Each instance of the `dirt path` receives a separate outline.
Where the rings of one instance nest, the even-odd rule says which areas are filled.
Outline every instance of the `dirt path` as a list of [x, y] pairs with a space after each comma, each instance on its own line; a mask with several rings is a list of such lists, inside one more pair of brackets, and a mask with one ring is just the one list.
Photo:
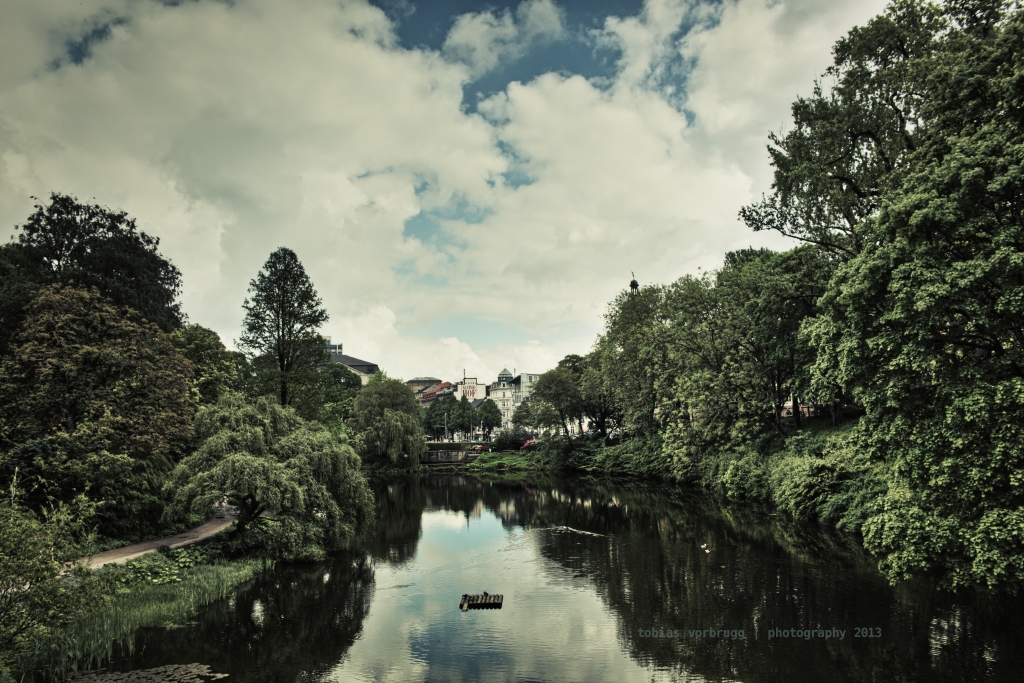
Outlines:
[[127, 561], [166, 545], [173, 549], [189, 545], [210, 537], [229, 526], [236, 518], [231, 515], [218, 515], [201, 525], [179, 534], [160, 539], [156, 539], [101, 552], [80, 560], [90, 568], [95, 569], [107, 564], [116, 563], [122, 564]]

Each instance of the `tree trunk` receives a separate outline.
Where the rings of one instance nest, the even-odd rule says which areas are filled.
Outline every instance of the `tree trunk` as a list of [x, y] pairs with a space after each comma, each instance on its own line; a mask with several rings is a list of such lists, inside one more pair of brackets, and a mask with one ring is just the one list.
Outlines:
[[800, 405], [798, 399], [795, 394], [791, 394], [791, 398], [793, 409], [793, 414], [795, 425], [798, 430], [802, 428], [801, 412]]

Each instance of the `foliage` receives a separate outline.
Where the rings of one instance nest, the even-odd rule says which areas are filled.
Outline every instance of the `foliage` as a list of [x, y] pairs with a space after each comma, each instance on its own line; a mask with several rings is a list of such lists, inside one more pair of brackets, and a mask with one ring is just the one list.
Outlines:
[[102, 504], [98, 516], [101, 532], [113, 535], [138, 533], [150, 529], [159, 517], [163, 501], [160, 490], [164, 477], [191, 444], [193, 406], [191, 364], [177, 351], [164, 333], [129, 309], [115, 307], [96, 293], [58, 284], [42, 287], [27, 308], [27, 316], [13, 344], [12, 353], [0, 361], [0, 447], [7, 449], [1, 460], [7, 478], [18, 468], [28, 493], [27, 504], [38, 510], [51, 498], [68, 502], [81, 493]]
[[308, 373], [294, 383], [294, 394], [293, 406], [300, 417], [309, 420], [315, 420], [334, 429], [343, 429], [346, 421], [352, 416], [355, 399], [362, 386], [361, 379], [352, 370], [340, 363], [325, 362], [315, 373]]
[[[96, 592], [89, 610], [67, 621], [30, 645], [17, 666], [21, 672], [41, 671], [49, 678], [62, 680], [68, 673], [97, 667], [111, 660], [115, 646], [121, 646], [131, 652], [135, 633], [139, 628], [165, 628], [185, 624], [203, 606], [226, 598], [269, 566], [264, 560], [252, 559], [206, 564], [204, 559], [193, 567], [176, 569], [178, 581], [153, 581], [144, 579], [137, 568], [108, 565], [95, 572]], [[150, 565], [171, 564], [155, 553], [144, 556]], [[201, 558], [200, 551], [189, 549], [189, 554]]]
[[[551, 406], [557, 414], [561, 425], [567, 438], [569, 434], [569, 422], [581, 416], [578, 382], [578, 375], [572, 370], [567, 367], [559, 366], [540, 375], [534, 387], [533, 394], [534, 398]], [[532, 411], [532, 419], [536, 423], [542, 413], [535, 408]]]
[[317, 424], [304, 421], [292, 410], [275, 404], [265, 398], [252, 401], [229, 391], [214, 405], [202, 407], [196, 417], [195, 431], [200, 447], [176, 467], [167, 486], [174, 499], [167, 512], [168, 518], [189, 513], [207, 514], [212, 507], [223, 501], [240, 509], [233, 533], [238, 542], [256, 545], [284, 558], [316, 558], [345, 545], [364, 525], [371, 502], [365, 481], [359, 471], [358, 459], [344, 434], [335, 434]]
[[866, 545], [882, 557], [882, 567], [893, 580], [924, 572], [936, 572], [949, 587], [977, 584], [993, 587], [1019, 584], [1024, 578], [1024, 489], [1021, 485], [1024, 462], [1024, 220], [1019, 208], [1024, 200], [1021, 151], [1024, 147], [1024, 105], [1021, 88], [1024, 18], [1017, 8], [1002, 16], [994, 5], [948, 33], [928, 59], [920, 59], [921, 122], [905, 165], [893, 172], [876, 216], [864, 221], [865, 247], [839, 269], [822, 301], [823, 315], [808, 327], [819, 350], [819, 364], [833, 367], [840, 382], [853, 388], [867, 411], [861, 442], [874, 461], [888, 464], [894, 477], [882, 511], [865, 523]]
[[518, 451], [532, 436], [523, 428], [517, 426], [510, 429], [499, 430], [494, 437], [492, 443], [492, 447], [495, 451], [514, 450]]
[[493, 400], [486, 398], [477, 410], [477, 415], [483, 430], [489, 439], [494, 430], [500, 427], [502, 423], [502, 417], [501, 410]]
[[216, 332], [196, 324], [187, 324], [173, 331], [170, 335], [170, 340], [183, 356], [192, 364], [194, 373], [193, 382], [198, 404], [215, 404], [220, 396], [235, 383], [237, 374], [235, 354], [227, 350]]
[[27, 293], [31, 287], [60, 283], [96, 289], [117, 307], [132, 309], [166, 333], [178, 327], [185, 321], [177, 300], [181, 287], [180, 270], [158, 253], [159, 240], [137, 230], [135, 220], [122, 211], [116, 212], [96, 205], [79, 203], [75, 197], [52, 192], [49, 206], [36, 205], [34, 213], [18, 229], [17, 241], [5, 246], [0, 267], [15, 281], [0, 288], [0, 329], [15, 331], [19, 320], [17, 296], [23, 302], [28, 300]]
[[418, 403], [411, 389], [400, 380], [389, 378], [383, 373], [375, 373], [357, 396], [349, 425], [355, 435], [356, 449], [365, 464], [392, 467], [417, 467], [426, 448]]
[[67, 503], [59, 503], [47, 510], [45, 515], [38, 515], [20, 504], [20, 494], [13, 483], [9, 495], [0, 504], [0, 582], [0, 672], [13, 666], [28, 647], [49, 632], [75, 619], [86, 607], [92, 595], [87, 569], [78, 564], [67, 565], [86, 554], [89, 539], [84, 532], [95, 507], [81, 496]]
[[422, 415], [423, 426], [425, 431], [429, 431], [434, 438], [443, 438], [446, 426], [450, 437], [455, 432], [454, 423], [459, 407], [458, 403], [453, 396], [449, 395], [433, 401]]
[[282, 247], [273, 252], [255, 278], [250, 281], [249, 296], [243, 303], [244, 310], [243, 333], [238, 341], [239, 348], [246, 352], [251, 362], [260, 357], [264, 362], [254, 364], [254, 368], [270, 370], [272, 374], [269, 380], [277, 388], [275, 392], [282, 406], [289, 406], [294, 398], [293, 383], [300, 383], [324, 363], [325, 342], [317, 333], [318, 328], [329, 319], [321, 301], [297, 256], [292, 250]]

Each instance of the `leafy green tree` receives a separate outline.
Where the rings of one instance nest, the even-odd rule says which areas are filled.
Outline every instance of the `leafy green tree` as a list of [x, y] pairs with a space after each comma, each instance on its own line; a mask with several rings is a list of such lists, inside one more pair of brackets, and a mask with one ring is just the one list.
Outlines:
[[289, 406], [294, 398], [294, 384], [309, 383], [311, 376], [324, 362], [324, 340], [316, 331], [329, 319], [321, 301], [297, 256], [292, 250], [282, 247], [273, 252], [249, 287], [249, 297], [242, 303], [245, 314], [243, 325], [244, 330], [237, 345], [246, 352], [255, 371], [273, 368], [272, 383], [277, 386], [275, 392], [282, 406]]
[[501, 426], [502, 422], [502, 415], [500, 409], [493, 400], [487, 398], [481, 404], [477, 410], [477, 418], [488, 440], [490, 439], [493, 431]]
[[457, 431], [462, 433], [464, 437], [472, 432], [474, 425], [476, 416], [471, 404], [466, 396], [462, 396], [455, 404], [454, 416], [449, 416], [449, 424]]
[[[532, 412], [532, 401], [528, 398], [525, 400], [521, 401], [514, 411], [510, 422], [517, 427], [529, 428], [534, 426], [534, 420]], [[497, 410], [500, 418], [500, 409]]]
[[668, 351], [664, 339], [664, 288], [657, 286], [643, 286], [634, 294], [622, 292], [611, 303], [605, 315], [605, 343], [601, 348], [602, 357], [599, 364], [606, 378], [606, 386], [613, 388], [615, 405], [625, 428], [634, 433], [653, 433], [660, 425], [656, 411], [664, 397], [659, 393], [657, 378], [666, 364]]
[[359, 469], [359, 460], [344, 434], [336, 434], [317, 424], [304, 421], [292, 409], [279, 406], [265, 398], [252, 401], [235, 392], [226, 392], [216, 404], [202, 407], [196, 416], [195, 431], [200, 447], [177, 465], [167, 485], [173, 500], [166, 513], [169, 520], [191, 514], [203, 516], [223, 501], [240, 509], [233, 533], [238, 542], [261, 545], [286, 558], [319, 559], [330, 551], [344, 546], [372, 517], [372, 497]]
[[609, 381], [609, 372], [601, 365], [608, 356], [603, 350], [604, 340], [603, 335], [598, 338], [593, 351], [584, 358], [583, 368], [578, 380], [580, 399], [580, 410], [593, 424], [602, 437], [607, 436], [610, 423], [615, 420], [618, 412], [614, 399], [614, 390]]
[[864, 223], [865, 245], [858, 255], [840, 267], [821, 303], [824, 313], [809, 328], [820, 366], [834, 368], [839, 382], [853, 389], [867, 411], [859, 432], [861, 446], [891, 471], [890, 489], [878, 513], [864, 524], [866, 546], [882, 557], [881, 566], [893, 580], [924, 572], [937, 573], [946, 585], [1018, 586], [1024, 578], [1024, 496], [1020, 484], [1024, 460], [1024, 226], [1019, 208], [1024, 202], [1024, 185], [1019, 152], [1024, 143], [1020, 77], [1024, 47], [1024, 20], [1018, 7], [1005, 11], [1001, 3], [947, 4], [947, 22], [955, 25], [935, 49], [935, 57], [921, 61], [920, 117], [915, 146], [882, 195], [878, 216]]
[[[569, 434], [569, 423], [579, 415], [579, 393], [575, 374], [566, 367], [557, 367], [542, 374], [537, 381], [532, 394], [535, 398], [548, 404], [557, 412], [560, 424], [563, 428], [567, 439]], [[538, 411], [533, 409], [535, 421]]]
[[364, 463], [392, 467], [416, 467], [426, 449], [418, 403], [411, 389], [399, 379], [388, 378], [384, 373], [376, 373], [357, 395], [349, 425], [355, 435], [356, 448]]
[[[181, 272], [158, 252], [159, 239], [137, 230], [135, 220], [122, 211], [118, 212], [92, 204], [82, 204], [75, 197], [52, 192], [48, 206], [36, 205], [36, 210], [19, 229], [16, 242], [5, 246], [6, 258], [0, 258], [17, 271], [18, 278], [40, 285], [61, 283], [96, 289], [116, 306], [131, 308], [166, 332], [178, 327], [185, 321], [178, 300], [181, 288]], [[9, 305], [0, 305], [0, 309], [8, 309]]]
[[[741, 218], [754, 230], [771, 230], [823, 248], [841, 260], [853, 257], [870, 242], [864, 234], [864, 221], [878, 212], [882, 194], [892, 173], [906, 166], [914, 150], [920, 145], [923, 128], [924, 83], [929, 76], [929, 59], [939, 47], [939, 38], [951, 25], [950, 16], [936, 4], [914, 0], [896, 0], [865, 26], [855, 28], [834, 47], [835, 62], [824, 75], [836, 84], [827, 93], [817, 84], [811, 97], [798, 99], [793, 105], [793, 126], [785, 136], [771, 134], [769, 150], [775, 170], [772, 195], [740, 211]], [[948, 3], [948, 8], [1000, 4], [981, 2]]]
[[425, 418], [426, 422], [426, 427], [435, 438], [441, 438], [445, 433], [445, 428], [446, 424], [450, 434], [454, 430], [453, 423], [458, 407], [458, 403], [453, 396], [448, 395], [433, 401], [427, 409]]
[[309, 381], [300, 383], [296, 388], [293, 405], [297, 413], [305, 419], [318, 421], [327, 426], [343, 426], [351, 416], [356, 396], [362, 387], [361, 379], [351, 370], [343, 364], [327, 362], [317, 372], [308, 374]]
[[113, 535], [129, 535], [153, 529], [162, 509], [162, 480], [191, 445], [194, 406], [191, 365], [177, 350], [164, 333], [129, 309], [114, 306], [96, 293], [58, 284], [42, 287], [27, 308], [27, 316], [13, 343], [12, 353], [0, 362], [0, 446], [5, 452], [0, 459], [7, 478], [19, 469], [28, 495], [25, 502], [39, 510], [51, 500], [70, 501], [83, 492], [94, 502], [103, 502], [98, 514], [101, 532]]
[[204, 404], [216, 403], [220, 396], [236, 382], [236, 361], [234, 353], [227, 351], [216, 332], [195, 324], [187, 324], [173, 331], [170, 335], [170, 340], [183, 356], [192, 364], [194, 371], [193, 381], [199, 403]]

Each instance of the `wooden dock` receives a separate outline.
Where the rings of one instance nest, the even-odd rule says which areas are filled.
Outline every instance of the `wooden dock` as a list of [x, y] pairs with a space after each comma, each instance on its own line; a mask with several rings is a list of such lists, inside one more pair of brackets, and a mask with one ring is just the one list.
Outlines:
[[480, 595], [475, 595], [463, 594], [459, 607], [464, 612], [470, 609], [501, 609], [503, 602], [503, 595], [491, 595], [486, 592]]

